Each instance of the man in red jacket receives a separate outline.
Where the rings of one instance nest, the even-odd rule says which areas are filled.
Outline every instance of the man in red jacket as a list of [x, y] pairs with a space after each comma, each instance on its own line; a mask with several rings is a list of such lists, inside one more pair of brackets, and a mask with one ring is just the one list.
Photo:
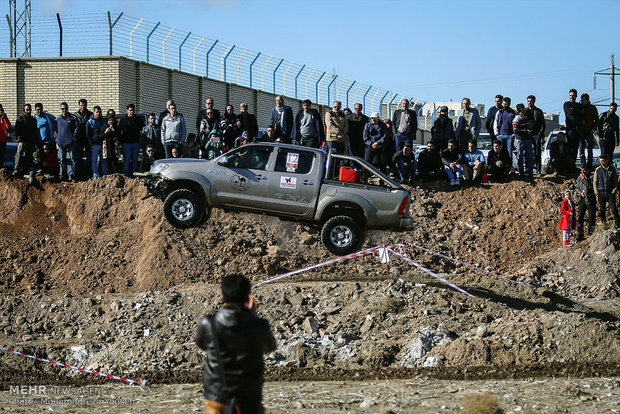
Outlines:
[[0, 168], [4, 168], [4, 159], [6, 154], [6, 150], [8, 131], [11, 127], [10, 121], [9, 121], [8, 117], [4, 111], [3, 107], [0, 103]]

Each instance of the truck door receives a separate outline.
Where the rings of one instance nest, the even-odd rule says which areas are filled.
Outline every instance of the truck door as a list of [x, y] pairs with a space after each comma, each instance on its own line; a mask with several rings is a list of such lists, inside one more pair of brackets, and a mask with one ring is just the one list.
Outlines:
[[270, 180], [270, 173], [267, 168], [273, 148], [268, 146], [258, 145], [245, 145], [225, 155], [229, 158], [227, 165], [219, 165], [216, 161], [213, 171], [211, 190], [211, 199], [216, 207], [246, 208], [256, 210], [265, 210], [265, 194], [267, 193]]
[[302, 148], [284, 148], [277, 148], [277, 154], [266, 198], [266, 210], [274, 212], [283, 212], [289, 215], [312, 218], [316, 204], [321, 182], [321, 169], [315, 152], [306, 150]]

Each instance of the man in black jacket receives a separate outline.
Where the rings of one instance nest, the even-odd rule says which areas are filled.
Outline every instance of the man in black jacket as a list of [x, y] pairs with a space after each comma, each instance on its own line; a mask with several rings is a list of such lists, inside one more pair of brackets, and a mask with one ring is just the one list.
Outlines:
[[593, 180], [590, 171], [590, 167], [584, 166], [581, 170], [581, 174], [577, 180], [576, 189], [576, 193], [580, 198], [578, 204], [578, 214], [576, 224], [578, 234], [576, 239], [579, 241], [584, 239], [584, 223], [586, 210], [588, 213], [589, 234], [592, 234], [595, 226], [596, 200], [593, 184]]
[[527, 105], [526, 114], [528, 118], [533, 119], [533, 125], [532, 136], [534, 147], [534, 168], [539, 174], [542, 170], [541, 165], [542, 145], [542, 142], [545, 136], [546, 124], [543, 111], [539, 108], [535, 106], [536, 97], [530, 94], [527, 98]]
[[448, 106], [442, 106], [439, 110], [439, 116], [435, 120], [433, 125], [431, 129], [431, 134], [432, 140], [436, 142], [437, 145], [440, 152], [448, 148], [448, 143], [451, 139], [455, 139], [455, 135], [454, 128], [452, 121], [448, 115]]
[[133, 173], [138, 170], [138, 157], [142, 130], [144, 126], [143, 118], [136, 116], [134, 103], [127, 105], [127, 116], [121, 118], [119, 123], [120, 135], [119, 140], [122, 145], [123, 157], [123, 174], [127, 177], [133, 177]]
[[[563, 106], [566, 122], [566, 128], [567, 142], [570, 148], [571, 159], [575, 160], [577, 157], [579, 144], [583, 125], [583, 109], [580, 103], [576, 101], [577, 96], [577, 92], [574, 88], [569, 91], [569, 101], [565, 102]], [[571, 169], [576, 168], [572, 164]]]
[[247, 131], [249, 135], [249, 142], [254, 142], [257, 136], [258, 132], [258, 125], [257, 120], [255, 115], [248, 112], [248, 104], [244, 102], [240, 104], [240, 114], [237, 116], [240, 123], [240, 131]]
[[[198, 113], [196, 118], [196, 122], [197, 136], [200, 136], [200, 131], [201, 121], [207, 117], [207, 111], [211, 110], [215, 119], [220, 120], [221, 118], [221, 114], [219, 110], [214, 108], [214, 102], [212, 98], [208, 97], [205, 101], [205, 108], [201, 109]], [[161, 127], [161, 122], [160, 125]]]
[[[276, 349], [276, 343], [267, 320], [259, 318], [254, 312], [255, 306], [254, 298], [250, 293], [250, 283], [243, 275], [231, 275], [223, 278], [221, 284], [223, 307], [214, 314], [203, 317], [198, 327], [196, 343], [206, 354], [204, 373], [204, 388], [205, 406], [207, 412], [222, 412], [231, 398], [235, 397], [241, 413], [262, 413], [262, 387], [264, 380], [264, 366], [263, 355]], [[212, 332], [214, 324], [216, 335]], [[227, 383], [224, 390], [223, 382]]]
[[620, 144], [620, 137], [619, 118], [616, 113], [617, 109], [617, 104], [614, 102], [610, 104], [609, 111], [602, 113], [599, 119], [598, 126], [600, 153], [612, 156], [615, 146]]
[[420, 153], [418, 160], [418, 173], [421, 181], [435, 181], [446, 177], [442, 161], [441, 156], [434, 141], [429, 141], [427, 144], [427, 149]]
[[500, 109], [502, 109], [502, 104], [503, 96], [499, 94], [495, 96], [494, 106], [490, 108], [487, 113], [485, 124], [486, 130], [489, 134], [491, 138], [491, 140], [495, 140], [496, 138], [493, 125], [494, 125], [495, 116]]
[[[32, 116], [32, 109], [31, 104], [26, 103], [23, 107], [23, 114], [16, 119], [15, 126], [15, 134], [18, 141], [19, 142], [15, 157], [14, 169], [13, 176], [18, 176], [23, 177], [24, 173], [31, 169], [33, 160], [33, 154], [36, 150], [36, 145], [38, 137], [37, 122], [34, 116]], [[31, 174], [30, 183], [34, 182], [34, 176]]]
[[511, 158], [507, 151], [502, 146], [502, 141], [496, 139], [493, 142], [493, 149], [488, 153], [487, 162], [487, 170], [494, 182], [501, 182], [505, 181], [512, 166]]
[[[91, 145], [86, 134], [86, 124], [93, 114], [92, 112], [87, 109], [87, 100], [83, 98], [78, 101], [79, 110], [73, 114], [76, 118], [78, 123], [75, 135], [75, 147], [74, 145], [75, 154], [72, 154], [76, 162], [76, 171], [74, 174], [74, 180], [82, 180], [87, 178], [92, 175], [91, 167], [92, 165], [92, 156]], [[85, 155], [86, 162], [82, 161]]]
[[360, 103], [354, 103], [354, 113], [347, 115], [348, 125], [348, 131], [350, 150], [352, 155], [364, 158], [365, 154], [365, 146], [363, 134], [364, 130], [366, 124], [370, 123], [370, 118], [362, 113], [363, 105]]

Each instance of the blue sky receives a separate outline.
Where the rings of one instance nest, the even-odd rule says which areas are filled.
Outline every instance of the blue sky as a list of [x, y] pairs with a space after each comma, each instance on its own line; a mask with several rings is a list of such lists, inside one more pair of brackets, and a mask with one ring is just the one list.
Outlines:
[[[107, 10], [155, 22], [215, 39], [297, 62], [351, 79], [385, 88], [426, 101], [458, 100], [467, 95], [474, 102], [491, 105], [495, 94], [499, 93], [513, 98], [513, 103], [524, 102], [527, 94], [535, 94], [542, 110], [559, 113], [571, 87], [590, 94], [593, 101], [609, 99], [609, 78], [601, 76], [597, 81], [597, 89], [593, 90], [593, 72], [608, 69], [612, 52], [620, 60], [620, 0], [529, 0], [513, 2], [493, 1], [419, 1], [391, 0], [379, 1], [215, 0], [109, 1], [103, 2], [64, 0], [32, 0], [33, 20], [38, 16], [103, 13]], [[0, 52], [7, 57], [7, 42], [3, 40]], [[8, 1], [1, 0], [3, 16], [8, 10]], [[7, 38], [5, 22], [0, 32], [3, 39]]]

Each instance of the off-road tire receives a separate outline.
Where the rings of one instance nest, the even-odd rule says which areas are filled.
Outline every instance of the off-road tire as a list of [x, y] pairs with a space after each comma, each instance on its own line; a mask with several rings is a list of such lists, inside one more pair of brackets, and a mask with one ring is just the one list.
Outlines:
[[166, 198], [164, 202], [164, 216], [169, 223], [175, 227], [183, 229], [192, 227], [200, 223], [205, 213], [205, 208], [201, 199], [194, 191], [187, 189], [179, 189], [170, 193]]
[[327, 250], [334, 254], [342, 256], [359, 250], [365, 239], [365, 230], [354, 219], [348, 216], [335, 216], [326, 221], [321, 230], [321, 241]]

